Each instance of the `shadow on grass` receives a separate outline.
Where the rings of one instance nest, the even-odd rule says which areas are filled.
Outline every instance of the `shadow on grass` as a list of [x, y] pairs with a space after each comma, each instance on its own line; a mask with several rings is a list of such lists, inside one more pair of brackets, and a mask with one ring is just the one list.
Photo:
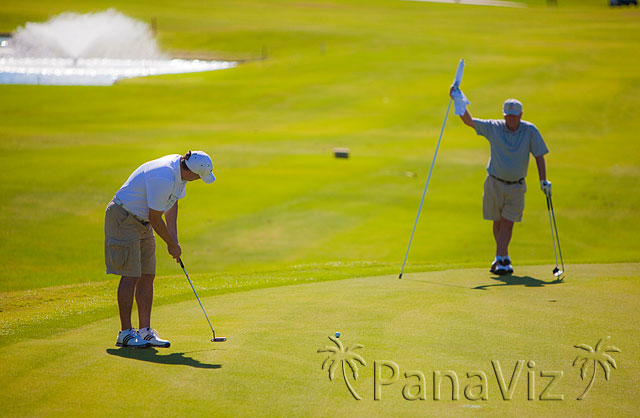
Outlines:
[[222, 367], [220, 364], [212, 364], [202, 363], [199, 361], [189, 357], [184, 356], [185, 353], [173, 353], [165, 355], [159, 355], [157, 350], [155, 348], [139, 349], [122, 347], [117, 349], [107, 349], [106, 352], [111, 355], [143, 361], [154, 363], [170, 365], [183, 365], [197, 368], [212, 369], [218, 369]]
[[492, 284], [477, 286], [472, 289], [485, 290], [490, 287], [511, 286], [539, 287], [543, 287], [547, 285], [552, 285], [556, 284], [563, 283], [563, 280], [559, 279], [547, 282], [540, 280], [530, 276], [504, 275], [506, 276], [496, 276], [492, 277], [492, 279], [503, 283], [496, 284]]
[[400, 280], [404, 281], [413, 282], [417, 282], [435, 285], [449, 287], [453, 287], [469, 289], [469, 287], [465, 286], [452, 284], [435, 282], [427, 280], [416, 279], [406, 278], [404, 277]]

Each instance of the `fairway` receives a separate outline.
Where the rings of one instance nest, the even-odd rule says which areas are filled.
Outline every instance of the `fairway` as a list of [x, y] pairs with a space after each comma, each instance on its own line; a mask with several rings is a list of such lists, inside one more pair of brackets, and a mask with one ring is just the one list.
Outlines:
[[[109, 87], [0, 85], [0, 255], [0, 413], [1, 417], [204, 416], [324, 417], [503, 416], [640, 416], [640, 147], [637, 110], [640, 106], [640, 15], [636, 7], [607, 7], [607, 0], [522, 0], [513, 2], [365, 0], [180, 1], [4, 0], [0, 6], [0, 34], [69, 11], [81, 14], [112, 9], [153, 28], [153, 39], [167, 56], [238, 62], [231, 70], [125, 79]], [[115, 345], [119, 325], [116, 293], [119, 277], [104, 274], [104, 209], [131, 172], [147, 160], [201, 149], [212, 156], [215, 183], [191, 182], [179, 207], [178, 233], [184, 264], [217, 333], [229, 341], [212, 345], [210, 328], [183, 272], [158, 237], [152, 327], [171, 342], [170, 349], [119, 349]], [[516, 225], [509, 249], [515, 274], [498, 278], [487, 271], [496, 252], [491, 223], [483, 220], [483, 188], [490, 145], [450, 111], [432, 171], [430, 166], [449, 103], [448, 91], [461, 58], [465, 63], [462, 85], [474, 118], [502, 118], [502, 102], [511, 97], [523, 102], [524, 120], [535, 123], [550, 151], [545, 157], [566, 273], [564, 282], [553, 281], [554, 251], [546, 203], [533, 157], [529, 162], [524, 220]], [[398, 278], [428, 173], [432, 174], [402, 278]], [[333, 158], [335, 148], [348, 148], [349, 158]]]
[[[527, 267], [519, 275], [496, 281], [483, 268], [410, 274], [402, 281], [393, 276], [380, 276], [249, 291], [202, 299], [213, 316], [217, 334], [229, 337], [228, 343], [209, 344], [210, 332], [195, 299], [162, 307], [155, 310], [155, 326], [173, 341], [171, 349], [119, 349], [114, 346], [117, 319], [110, 318], [53, 337], [14, 344], [0, 349], [3, 387], [0, 396], [4, 416], [119, 416], [124, 405], [148, 405], [170, 416], [450, 416], [471, 415], [494, 416], [635, 416], [640, 406], [637, 394], [640, 352], [637, 347], [640, 285], [637, 279], [638, 264], [570, 265], [571, 280], [553, 283], [547, 268]], [[362, 400], [356, 401], [348, 391], [339, 368], [332, 382], [321, 366], [327, 355], [316, 350], [334, 344], [327, 337], [339, 330], [345, 347], [363, 344], [357, 351], [365, 361], [356, 380], [347, 375]], [[573, 345], [586, 344], [593, 347], [603, 336], [621, 352], [612, 353], [617, 365], [606, 382], [601, 368], [584, 400], [575, 400], [585, 390], [593, 368], [582, 381], [572, 362], [582, 352]], [[382, 387], [380, 400], [373, 400], [375, 361], [395, 361], [401, 374], [399, 381]], [[491, 362], [498, 361], [508, 385], [518, 360], [533, 361], [536, 367], [524, 366], [509, 402], [503, 399]], [[465, 373], [482, 370], [487, 376], [487, 400], [468, 400], [463, 391], [470, 381]], [[450, 380], [443, 380], [440, 401], [433, 400], [433, 371], [454, 371], [460, 380], [460, 400], [452, 401]], [[407, 401], [403, 396], [403, 386], [416, 383], [416, 379], [405, 379], [404, 372], [419, 370], [426, 376], [426, 400]], [[541, 372], [564, 372], [558, 383], [547, 396], [563, 396], [564, 400], [539, 400], [550, 379], [540, 377]], [[529, 371], [535, 372], [535, 400], [527, 400]], [[382, 378], [389, 379], [390, 369], [384, 368]]]
[[[504, 98], [517, 97], [524, 102], [524, 118], [536, 124], [549, 146], [548, 177], [553, 182], [559, 229], [568, 261], [578, 263], [638, 261], [639, 151], [635, 125], [640, 92], [637, 74], [620, 70], [639, 66], [632, 52], [640, 39], [640, 24], [632, 9], [609, 10], [596, 1], [559, 7], [504, 8], [385, 0], [307, 4], [249, 1], [241, 8], [222, 2], [206, 7], [194, 2], [152, 8], [158, 15], [158, 41], [163, 50], [248, 60], [233, 70], [137, 78], [108, 87], [0, 86], [3, 128], [0, 132], [0, 161], [6, 168], [0, 183], [0, 251], [13, 262], [0, 264], [0, 290], [7, 291], [105, 281], [102, 253], [103, 216], [106, 205], [131, 172], [143, 162], [165, 155], [201, 149], [213, 154], [215, 185], [191, 184], [181, 205], [180, 238], [192, 271], [241, 275], [337, 262], [374, 264], [390, 275], [402, 260], [449, 98], [447, 92], [461, 57], [466, 63], [463, 89], [471, 101], [470, 109], [475, 117], [498, 118]], [[406, 271], [450, 267], [484, 267], [494, 254], [490, 225], [482, 221], [482, 189], [489, 152], [488, 144], [451, 114], [443, 138]], [[537, 185], [535, 163], [530, 163], [524, 222], [517, 226], [511, 250], [515, 265], [548, 263], [552, 255], [544, 198]], [[80, 12], [104, 7], [100, 4], [34, 1], [3, 2], [0, 31], [10, 31], [27, 20], [40, 20], [67, 9]], [[114, 1], [113, 8], [147, 23], [152, 9]], [[159, 275], [174, 274], [171, 258], [158, 254]], [[352, 151], [349, 160], [333, 159], [333, 147], [347, 147]], [[356, 267], [350, 272], [358, 277], [370, 275]], [[267, 59], [260, 60], [263, 45], [268, 49]]]

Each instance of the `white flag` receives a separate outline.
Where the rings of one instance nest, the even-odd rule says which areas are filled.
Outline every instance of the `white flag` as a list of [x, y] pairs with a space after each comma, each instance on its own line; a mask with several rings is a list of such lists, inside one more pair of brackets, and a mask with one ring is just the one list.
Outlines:
[[459, 63], [453, 84], [455, 87], [459, 88], [460, 85], [462, 80], [464, 67], [464, 59], [461, 59]]

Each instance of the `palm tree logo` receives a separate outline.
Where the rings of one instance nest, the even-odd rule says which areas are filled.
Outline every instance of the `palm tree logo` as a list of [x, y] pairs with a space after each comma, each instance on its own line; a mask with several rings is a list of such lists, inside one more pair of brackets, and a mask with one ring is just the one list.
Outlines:
[[[603, 342], [606, 338], [601, 338], [594, 349], [590, 345], [582, 344], [575, 345], [573, 346], [587, 352], [577, 356], [573, 363], [574, 367], [579, 364], [581, 365], [580, 374], [581, 379], [584, 380], [590, 366], [593, 366], [593, 373], [590, 381], [584, 392], [576, 400], [582, 400], [593, 385], [596, 375], [598, 364], [604, 370], [605, 378], [608, 382], [612, 366], [615, 370], [617, 368], [615, 360], [607, 353], [616, 352], [620, 352], [620, 349], [614, 346], [602, 346]], [[606, 339], [610, 338], [608, 335]]]
[[329, 379], [332, 381], [335, 375], [336, 369], [341, 366], [344, 380], [350, 392], [357, 401], [363, 399], [356, 393], [348, 379], [346, 371], [347, 365], [351, 372], [355, 381], [358, 377], [358, 369], [357, 362], [366, 367], [366, 361], [359, 355], [352, 351], [365, 347], [359, 343], [351, 347], [344, 348], [343, 344], [336, 337], [330, 336], [328, 337], [336, 346], [327, 346], [323, 349], [318, 349], [317, 353], [330, 353], [326, 359], [322, 362], [322, 369], [328, 368]]

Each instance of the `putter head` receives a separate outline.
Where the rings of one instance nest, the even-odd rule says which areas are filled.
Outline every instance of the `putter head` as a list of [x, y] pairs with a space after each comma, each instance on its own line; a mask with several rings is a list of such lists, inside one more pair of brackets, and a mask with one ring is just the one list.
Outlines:
[[555, 267], [553, 271], [554, 276], [560, 281], [563, 280], [564, 277], [561, 275], [565, 272], [557, 267]]
[[215, 337], [211, 339], [211, 342], [226, 342], [227, 340], [227, 338], [225, 337]]

